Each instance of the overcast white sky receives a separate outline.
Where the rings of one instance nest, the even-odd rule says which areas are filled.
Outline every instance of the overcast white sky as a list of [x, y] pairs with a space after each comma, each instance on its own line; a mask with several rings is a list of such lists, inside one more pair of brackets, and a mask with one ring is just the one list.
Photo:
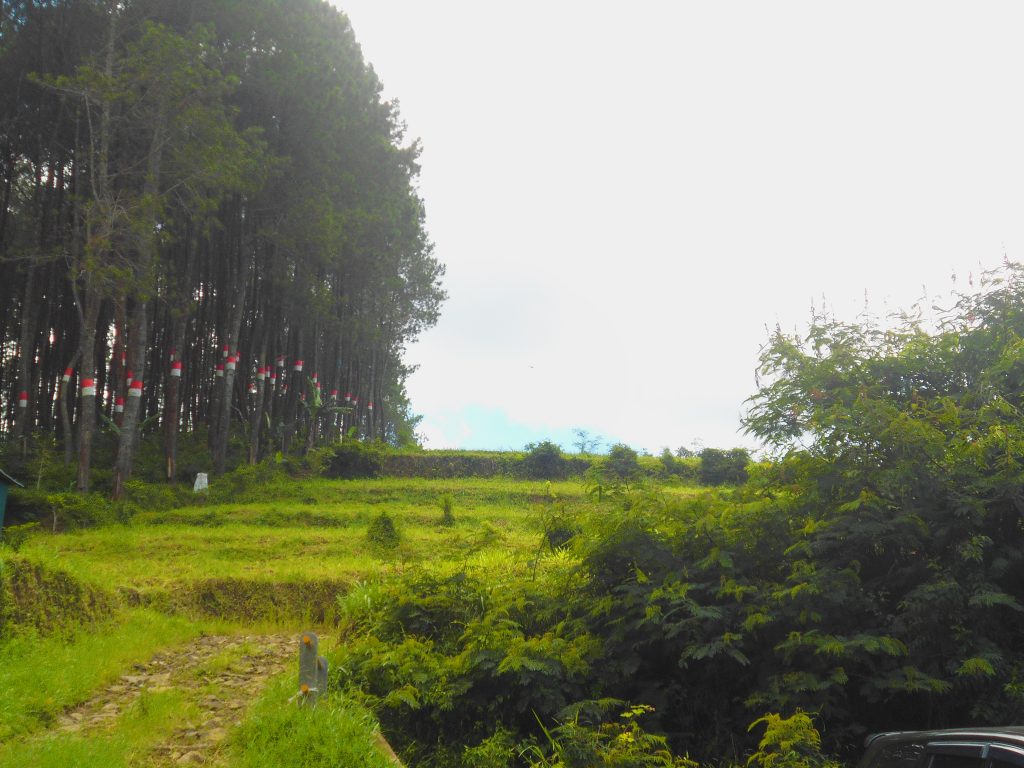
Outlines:
[[738, 431], [744, 400], [754, 392], [753, 372], [766, 325], [801, 326], [824, 296], [840, 317], [851, 319], [863, 308], [866, 291], [875, 312], [909, 306], [923, 294], [948, 295], [954, 271], [963, 290], [969, 273], [1023, 256], [1024, 239], [1024, 3], [661, 2], [418, 0], [334, 0], [348, 14], [363, 49], [423, 149], [420, 187], [449, 296], [440, 321], [409, 352], [419, 366], [408, 387], [430, 447], [514, 448], [548, 436], [567, 444], [574, 425], [651, 452], [700, 440], [707, 446], [754, 445]]

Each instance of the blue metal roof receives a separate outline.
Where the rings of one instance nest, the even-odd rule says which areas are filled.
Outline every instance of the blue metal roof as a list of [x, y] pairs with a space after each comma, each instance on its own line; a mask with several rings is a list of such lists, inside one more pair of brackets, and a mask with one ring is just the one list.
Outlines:
[[8, 474], [2, 469], [0, 469], [0, 481], [9, 485], [15, 485], [19, 487], [24, 488], [25, 486], [20, 482]]

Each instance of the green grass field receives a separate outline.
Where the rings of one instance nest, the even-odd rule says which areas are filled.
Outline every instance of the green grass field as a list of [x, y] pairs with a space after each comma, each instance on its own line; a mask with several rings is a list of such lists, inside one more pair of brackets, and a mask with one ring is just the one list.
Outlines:
[[[176, 726], [195, 718], [197, 697], [172, 689], [145, 695], [100, 729], [81, 734], [54, 731], [55, 720], [158, 652], [184, 647], [202, 636], [252, 632], [299, 632], [310, 627], [331, 634], [332, 607], [351, 585], [380, 580], [416, 567], [442, 575], [462, 570], [497, 577], [567, 564], [545, 545], [545, 525], [552, 515], [595, 506], [581, 483], [482, 479], [391, 479], [355, 481], [279, 480], [245, 490], [233, 504], [198, 498], [193, 506], [136, 514], [130, 522], [61, 533], [36, 532], [23, 543], [16, 557], [72, 577], [112, 597], [119, 607], [107, 620], [52, 637], [17, 631], [0, 648], [0, 765], [173, 765], [158, 746]], [[239, 725], [230, 730], [216, 756], [219, 765], [260, 765], [260, 755], [274, 753], [274, 765], [387, 765], [373, 744], [375, 720], [354, 703], [330, 699], [312, 717], [286, 702], [294, 687], [294, 669], [270, 684]], [[300, 747], [328, 733], [343, 733], [354, 753], [325, 755]], [[384, 546], [369, 539], [370, 526], [385, 513], [400, 534], [397, 546]], [[455, 522], [442, 525], [442, 499], [450, 498]], [[658, 492], [676, 495], [696, 494], [695, 488], [668, 486]], [[0, 548], [0, 560], [15, 556], [8, 548]], [[317, 609], [303, 611], [306, 595]]]
[[[545, 483], [486, 480], [388, 480], [372, 481], [310, 481], [277, 491], [298, 498], [252, 503], [205, 505], [137, 515], [130, 524], [80, 530], [55, 536], [37, 535], [23, 545], [22, 555], [64, 569], [83, 580], [108, 589], [168, 590], [200, 579], [225, 578], [282, 582], [325, 579], [358, 580], [415, 564], [444, 568], [504, 560], [522, 563], [537, 549], [545, 508], [561, 499], [577, 504], [584, 501], [582, 485], [567, 482], [551, 484], [555, 502], [547, 502]], [[369, 524], [383, 512], [392, 518], [402, 538], [397, 549], [382, 550], [366, 540]], [[449, 493], [454, 501], [455, 525], [442, 527], [440, 499]]]

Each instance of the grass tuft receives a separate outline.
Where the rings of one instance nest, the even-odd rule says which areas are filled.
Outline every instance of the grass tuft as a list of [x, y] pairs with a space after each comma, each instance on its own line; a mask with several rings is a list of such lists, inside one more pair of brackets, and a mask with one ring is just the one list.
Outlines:
[[365, 709], [335, 693], [322, 697], [315, 707], [306, 708], [288, 700], [295, 694], [294, 675], [285, 675], [275, 681], [250, 711], [240, 727], [230, 735], [228, 744], [232, 766], [239, 768], [263, 768], [268, 765], [278, 768], [394, 768], [394, 764], [385, 757], [375, 742], [379, 730], [374, 717]]
[[96, 689], [113, 681], [131, 664], [147, 660], [157, 648], [185, 641], [199, 634], [199, 628], [185, 619], [140, 609], [128, 611], [118, 621], [112, 620], [89, 634], [82, 634], [70, 640], [58, 636], [41, 638], [30, 632], [0, 644], [0, 743], [51, 725], [62, 711], [83, 701]]

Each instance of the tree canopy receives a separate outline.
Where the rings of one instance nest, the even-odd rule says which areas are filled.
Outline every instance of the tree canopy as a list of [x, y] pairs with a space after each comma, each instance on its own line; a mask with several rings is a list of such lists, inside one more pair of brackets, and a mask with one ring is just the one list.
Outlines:
[[174, 475], [177, 432], [207, 429], [215, 466], [222, 469], [231, 431], [244, 424], [253, 461], [273, 442], [280, 448], [346, 432], [397, 443], [412, 439], [415, 424], [405, 392], [404, 348], [438, 318], [443, 271], [426, 233], [424, 208], [416, 187], [419, 145], [406, 139], [396, 105], [382, 99], [380, 81], [364, 60], [346, 16], [320, 0], [129, 0], [23, 1], [4, 4], [0, 27], [0, 258], [5, 265], [0, 322], [0, 396], [3, 432], [18, 439], [38, 429], [58, 432], [69, 452], [77, 442], [80, 488], [87, 488], [96, 417], [116, 423], [120, 435], [115, 477], [129, 477], [141, 425], [162, 422], [170, 477]]

